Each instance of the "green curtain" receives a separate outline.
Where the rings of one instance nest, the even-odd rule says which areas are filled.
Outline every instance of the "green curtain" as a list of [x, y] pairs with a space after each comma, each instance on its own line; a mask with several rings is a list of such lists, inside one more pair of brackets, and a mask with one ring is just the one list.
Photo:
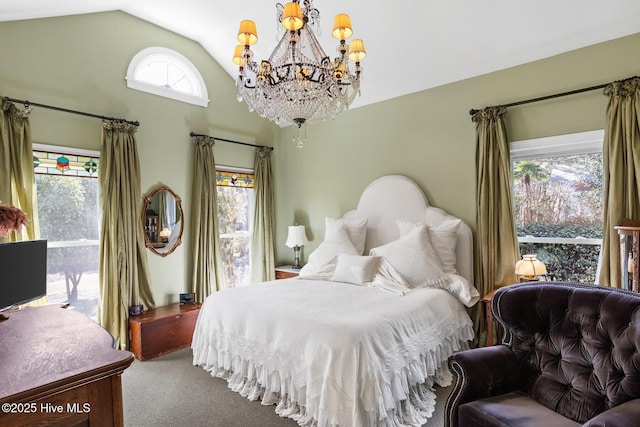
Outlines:
[[195, 148], [192, 187], [191, 220], [192, 251], [193, 257], [192, 292], [195, 292], [197, 301], [201, 302], [212, 293], [225, 287], [225, 283], [219, 236], [219, 225], [217, 211], [216, 177], [214, 151], [215, 140], [207, 136], [194, 136], [193, 140]]
[[124, 122], [104, 121], [102, 131], [102, 145], [99, 176], [101, 196], [102, 220], [100, 242], [100, 262], [99, 266], [100, 298], [98, 309], [98, 321], [115, 339], [117, 348], [124, 349], [128, 348], [128, 308], [133, 305], [142, 304], [145, 310], [155, 307], [151, 291], [142, 220], [143, 199], [141, 192], [139, 161], [134, 135], [137, 127]]
[[[476, 158], [477, 170], [477, 194], [475, 272], [475, 283], [481, 294], [485, 295], [497, 288], [518, 282], [514, 271], [515, 265], [520, 256], [514, 220], [512, 196], [512, 182], [509, 147], [503, 117], [507, 110], [502, 107], [489, 107], [474, 114], [472, 119], [476, 124], [477, 148]], [[474, 322], [480, 342], [486, 340], [486, 336], [481, 336], [479, 329], [480, 312], [476, 309]]]
[[612, 83], [606, 87], [604, 93], [610, 98], [607, 110], [607, 120], [603, 150], [604, 172], [604, 209], [603, 240], [601, 252], [601, 265], [598, 284], [620, 288], [622, 283], [620, 264], [619, 236], [614, 227], [623, 219], [640, 220], [640, 77], [635, 77], [625, 80]]
[[158, 206], [157, 204], [158, 222], [158, 227], [157, 231], [158, 237], [163, 228], [169, 228], [169, 225], [167, 215], [167, 191], [161, 191], [157, 193], [158, 198], [157, 199]]
[[3, 98], [0, 113], [0, 200], [2, 204], [14, 206], [25, 213], [29, 221], [28, 225], [23, 227], [21, 232], [10, 232], [6, 239], [10, 241], [40, 239], [37, 208], [37, 195], [33, 162], [32, 142], [28, 109], [22, 112], [12, 103]]
[[254, 189], [255, 193], [255, 204], [253, 220], [253, 234], [251, 250], [251, 283], [275, 280], [274, 239], [274, 206], [273, 183], [271, 163], [271, 157], [272, 149], [268, 147], [260, 147], [256, 149], [254, 169], [255, 181]]

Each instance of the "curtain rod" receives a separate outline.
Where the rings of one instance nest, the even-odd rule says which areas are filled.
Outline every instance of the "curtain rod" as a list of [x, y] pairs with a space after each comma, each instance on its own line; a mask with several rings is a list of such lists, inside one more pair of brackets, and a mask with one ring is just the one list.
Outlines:
[[35, 106], [53, 110], [75, 114], [89, 117], [98, 118], [104, 120], [108, 120], [125, 122], [135, 126], [139, 126], [139, 122], [116, 118], [103, 116], [85, 112], [73, 110], [65, 108], [32, 102], [27, 100], [23, 100], [7, 97], [3, 97], [8, 101], [13, 102], [20, 103], [24, 104], [26, 109], [30, 106]]
[[[531, 99], [519, 101], [507, 104], [501, 105], [501, 107], [509, 107], [521, 105], [551, 99], [585, 92], [604, 88], [611, 83], [606, 83], [598, 85], [556, 94]], [[469, 112], [470, 115], [475, 115], [479, 110], [475, 109], [471, 109]]]
[[196, 137], [196, 136], [213, 138], [214, 140], [221, 141], [248, 146], [260, 148], [267, 148], [273, 151], [273, 147], [266, 146], [253, 144], [237, 141], [222, 138], [212, 137], [208, 135], [204, 134], [194, 133], [196, 132], [190, 132], [190, 136], [192, 137]]

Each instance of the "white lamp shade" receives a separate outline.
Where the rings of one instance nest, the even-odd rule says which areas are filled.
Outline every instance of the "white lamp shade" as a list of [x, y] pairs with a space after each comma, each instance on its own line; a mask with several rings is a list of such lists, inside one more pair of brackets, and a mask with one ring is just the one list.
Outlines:
[[545, 264], [538, 260], [534, 254], [526, 254], [528, 255], [523, 255], [522, 260], [518, 261], [515, 267], [515, 273], [520, 276], [529, 277], [542, 275], [547, 274], [547, 270]]
[[296, 225], [294, 226], [288, 226], [288, 236], [285, 245], [291, 248], [298, 246], [303, 246], [309, 242], [306, 237], [305, 228], [303, 225]]

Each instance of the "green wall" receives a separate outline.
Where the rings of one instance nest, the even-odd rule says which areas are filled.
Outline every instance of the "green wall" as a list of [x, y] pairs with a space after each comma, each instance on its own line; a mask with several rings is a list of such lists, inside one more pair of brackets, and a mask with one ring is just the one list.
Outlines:
[[[161, 183], [172, 188], [183, 200], [186, 217], [184, 242], [175, 253], [163, 259], [148, 252], [154, 295], [158, 305], [176, 301], [178, 293], [190, 289], [190, 221], [192, 150], [188, 133], [192, 131], [242, 141], [275, 146], [273, 161], [276, 199], [276, 258], [279, 264], [291, 263], [294, 251], [284, 246], [288, 224], [305, 224], [310, 242], [303, 250], [304, 259], [322, 241], [325, 216], [339, 216], [356, 207], [360, 193], [372, 180], [387, 174], [403, 174], [415, 180], [425, 191], [430, 202], [462, 218], [474, 229], [475, 215], [475, 129], [468, 113], [470, 109], [522, 100], [589, 86], [638, 75], [639, 34], [567, 53], [562, 55], [348, 111], [329, 122], [307, 126], [308, 141], [303, 149], [294, 148], [292, 128], [282, 129], [248, 111], [246, 105], [237, 102], [234, 81], [198, 44], [119, 11], [77, 16], [0, 23], [0, 50], [4, 62], [0, 70], [0, 95], [138, 121], [142, 122], [136, 136], [142, 164], [142, 189], [145, 194]], [[204, 76], [211, 102], [207, 109], [128, 89], [123, 78], [130, 60], [138, 51], [151, 46], [162, 46], [176, 50], [191, 60]], [[569, 97], [511, 108], [507, 114], [509, 139], [516, 140], [604, 128], [607, 99], [600, 90]], [[99, 150], [100, 120], [35, 108], [31, 115], [34, 142]], [[253, 149], [221, 142], [215, 148], [217, 164], [250, 168], [253, 163]], [[388, 67], [389, 79], [421, 77], [414, 73]], [[365, 59], [362, 91], [374, 91], [366, 79], [367, 67]]]
[[[237, 102], [234, 81], [199, 44], [121, 12], [109, 12], [87, 15], [0, 23], [0, 50], [3, 64], [0, 68], [0, 95], [107, 116], [140, 121], [136, 137], [141, 164], [142, 191], [145, 195], [158, 185], [167, 185], [181, 198], [185, 212], [185, 233], [182, 245], [171, 255], [163, 258], [148, 252], [154, 298], [159, 305], [177, 301], [179, 293], [190, 290], [191, 242], [190, 232], [191, 180], [193, 149], [189, 135], [191, 131], [244, 142], [272, 145], [280, 129], [268, 121], [248, 112], [246, 105]], [[152, 46], [160, 46], [176, 50], [188, 58], [201, 72], [208, 90], [210, 102], [207, 109], [127, 88], [125, 78], [127, 68], [134, 55], [143, 49]], [[100, 150], [101, 120], [39, 108], [34, 108], [31, 114], [33, 142]], [[216, 163], [223, 165], [253, 168], [254, 152], [252, 148], [220, 141], [215, 148]]]
[[[373, 180], [385, 174], [402, 174], [414, 179], [425, 191], [430, 203], [460, 217], [475, 230], [475, 124], [470, 120], [469, 110], [518, 101], [600, 84], [637, 75], [639, 70], [640, 33], [509, 69], [465, 80], [342, 113], [332, 122], [310, 125], [307, 132], [308, 141], [302, 150], [294, 148], [291, 129], [284, 129], [275, 153], [279, 167], [276, 174], [277, 238], [277, 259], [283, 263], [293, 259], [292, 250], [284, 246], [287, 225], [296, 223], [305, 225], [310, 243], [303, 249], [304, 261], [323, 239], [325, 216], [339, 216], [356, 207], [361, 191]], [[599, 89], [591, 92], [510, 108], [507, 114], [509, 140], [511, 141], [604, 128], [607, 99]], [[389, 78], [420, 78], [419, 74], [390, 68]], [[366, 77], [367, 70], [364, 62], [362, 91], [375, 91], [375, 87], [368, 87]]]

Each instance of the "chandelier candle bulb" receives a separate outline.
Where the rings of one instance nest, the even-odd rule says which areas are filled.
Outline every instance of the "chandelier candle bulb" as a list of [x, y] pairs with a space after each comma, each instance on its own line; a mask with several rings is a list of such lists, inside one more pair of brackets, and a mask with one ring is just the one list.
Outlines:
[[237, 45], [234, 51], [233, 62], [240, 67], [244, 67], [244, 56], [243, 54], [245, 49], [244, 45]]
[[366, 51], [364, 45], [363, 39], [354, 39], [349, 46], [349, 59], [357, 63], [366, 57]]
[[353, 32], [349, 15], [345, 14], [337, 14], [334, 20], [334, 24], [332, 34], [333, 37], [339, 40], [345, 40], [351, 36]]
[[290, 2], [285, 5], [282, 16], [282, 24], [284, 28], [291, 31], [295, 31], [301, 28], [304, 24], [302, 12], [299, 4], [294, 2]]
[[240, 25], [237, 38], [239, 42], [243, 44], [245, 47], [251, 45], [256, 44], [258, 40], [256, 25], [254, 21], [248, 20], [243, 20]]

